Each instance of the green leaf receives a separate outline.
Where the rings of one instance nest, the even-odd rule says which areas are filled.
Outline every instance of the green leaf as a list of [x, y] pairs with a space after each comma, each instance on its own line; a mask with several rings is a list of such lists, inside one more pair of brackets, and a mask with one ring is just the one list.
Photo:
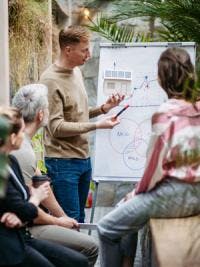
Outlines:
[[102, 16], [98, 17], [96, 23], [92, 21], [91, 20], [92, 24], [88, 26], [87, 26], [91, 31], [99, 33], [101, 36], [113, 42], [115, 42], [126, 43], [135, 41], [142, 42], [149, 40], [149, 38], [148, 34], [135, 32], [133, 28], [129, 26], [118, 26], [117, 23], [113, 23], [112, 21], [105, 17]]
[[[197, 55], [196, 68], [200, 78], [200, 51], [199, 47], [200, 41], [200, 0], [128, 0], [114, 0], [109, 2], [109, 4], [112, 4], [112, 11], [107, 20], [111, 23], [117, 24], [117, 22], [133, 18], [140, 18], [144, 19], [149, 18], [153, 18], [159, 20], [161, 27], [159, 26], [154, 32], [156, 37], [156, 41], [193, 41], [197, 43]], [[113, 41], [109, 35], [107, 30], [102, 34], [100, 24], [95, 28], [103, 37], [103, 34], [108, 39]], [[90, 4], [94, 3], [100, 8], [101, 6], [104, 7], [105, 1], [97, 0], [89, 0]], [[143, 40], [142, 33], [134, 33], [133, 41], [138, 41]], [[125, 37], [121, 38], [125, 40]]]

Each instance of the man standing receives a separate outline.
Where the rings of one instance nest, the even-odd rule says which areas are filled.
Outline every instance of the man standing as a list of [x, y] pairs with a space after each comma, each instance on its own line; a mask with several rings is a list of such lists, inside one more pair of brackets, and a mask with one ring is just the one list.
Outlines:
[[88, 132], [98, 129], [112, 128], [120, 122], [112, 117], [105, 118], [96, 122], [89, 122], [89, 118], [97, 116], [103, 113], [107, 113], [110, 109], [118, 105], [123, 99], [123, 97], [116, 95], [109, 98], [105, 104], [100, 107], [88, 109], [88, 100], [81, 72], [78, 66], [82, 65], [90, 58], [89, 45], [89, 32], [84, 28], [80, 26], [72, 26], [60, 31], [59, 36], [60, 54], [58, 60], [53, 64], [42, 74], [40, 82], [48, 86], [49, 110], [50, 116], [48, 125], [45, 131], [45, 147], [46, 157], [45, 161], [49, 176], [51, 177], [56, 198], [64, 210], [70, 217], [74, 218], [80, 222], [84, 222], [85, 213], [84, 209], [88, 193], [91, 176], [91, 164], [89, 156], [88, 136]]

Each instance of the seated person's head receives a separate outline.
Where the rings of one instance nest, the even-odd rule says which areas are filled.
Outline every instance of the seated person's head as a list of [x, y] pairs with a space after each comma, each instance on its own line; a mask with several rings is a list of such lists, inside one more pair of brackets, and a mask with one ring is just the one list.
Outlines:
[[0, 108], [0, 116], [4, 118], [8, 123], [10, 127], [9, 128], [7, 139], [3, 140], [4, 139], [0, 139], [0, 151], [3, 152], [8, 153], [12, 151], [13, 150], [19, 149], [23, 140], [24, 134], [24, 128], [25, 128], [23, 119], [21, 114], [19, 110], [15, 108], [9, 107], [7, 108]]
[[185, 99], [191, 101], [194, 95], [195, 74], [194, 68], [189, 55], [187, 51], [183, 49], [179, 48], [169, 48], [162, 53], [158, 62], [158, 79], [161, 86], [167, 94], [169, 98], [173, 97]]
[[38, 128], [47, 125], [48, 121], [49, 112], [48, 111], [48, 96], [47, 98], [48, 91], [46, 86], [42, 84], [30, 84], [20, 88], [13, 98], [12, 105], [20, 110], [26, 124], [29, 123], [37, 122], [38, 126]]

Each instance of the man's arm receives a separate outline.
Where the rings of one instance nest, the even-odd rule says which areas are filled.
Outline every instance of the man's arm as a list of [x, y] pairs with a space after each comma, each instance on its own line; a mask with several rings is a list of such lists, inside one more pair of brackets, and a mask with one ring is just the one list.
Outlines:
[[53, 215], [48, 214], [45, 212], [40, 208], [38, 208], [38, 214], [37, 218], [34, 219], [34, 224], [47, 225], [56, 225], [68, 228], [77, 228], [78, 226], [78, 225], [77, 221], [71, 218], [66, 216], [57, 217], [51, 216]]
[[41, 203], [44, 207], [48, 209], [51, 214], [56, 217], [62, 217], [67, 215], [65, 213], [59, 204], [58, 203], [54, 195], [52, 190], [50, 189], [49, 195], [48, 198], [47, 198]]
[[16, 214], [18, 218], [22, 221], [22, 223], [31, 221], [37, 217], [38, 213], [38, 208], [34, 204], [24, 200], [21, 195], [21, 192], [19, 192], [18, 188], [16, 188], [11, 180], [12, 180], [11, 176], [9, 180], [8, 179], [7, 193], [6, 197], [4, 201], [5, 204], [4, 204], [8, 211]]
[[[50, 186], [49, 194], [47, 198], [41, 202], [42, 205], [49, 210], [49, 211], [53, 216], [58, 217], [66, 216], [65, 212], [63, 210], [57, 201], [51, 188]], [[35, 174], [36, 175], [42, 175], [41, 171], [37, 168], [36, 167]]]
[[90, 119], [98, 116], [104, 114], [102, 110], [101, 106], [99, 107], [89, 107], [89, 117]]
[[83, 133], [86, 133], [93, 130], [100, 129], [107, 129], [112, 128], [117, 124], [120, 122], [118, 120], [114, 120], [111, 116], [104, 118], [99, 121], [95, 122], [79, 122], [65, 121], [64, 116], [63, 106], [64, 98], [64, 93], [62, 96], [62, 92], [58, 89], [56, 89], [57, 87], [56, 83], [53, 81], [49, 80], [42, 81], [42, 84], [43, 83], [50, 88], [48, 96], [49, 100], [49, 112], [50, 114], [49, 119], [49, 123], [48, 128], [53, 136], [56, 138], [71, 137], [79, 135]]
[[90, 108], [89, 111], [89, 118], [92, 118], [98, 116], [102, 114], [106, 114], [107, 113], [113, 108], [119, 105], [121, 101], [123, 101], [125, 96], [124, 95], [116, 94], [115, 95], [111, 95], [104, 104], [99, 107]]
[[65, 121], [64, 116], [64, 109], [63, 104], [65, 101], [65, 95], [54, 80], [48, 79], [47, 79], [40, 81], [43, 83], [49, 88], [48, 94], [49, 106], [49, 122], [48, 126], [49, 130], [53, 136], [57, 138], [68, 137], [76, 136], [96, 129], [96, 125], [95, 122], [81, 122]]

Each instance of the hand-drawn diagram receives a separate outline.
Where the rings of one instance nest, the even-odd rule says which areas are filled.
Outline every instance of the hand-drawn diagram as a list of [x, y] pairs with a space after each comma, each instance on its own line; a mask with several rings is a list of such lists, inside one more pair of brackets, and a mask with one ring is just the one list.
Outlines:
[[132, 91], [131, 95], [127, 96], [124, 100], [131, 106], [145, 106], [158, 105], [163, 102], [167, 99], [167, 97], [165, 93], [160, 87], [158, 83], [156, 75], [153, 73], [148, 73], [148, 74], [136, 76], [134, 80], [133, 79]]
[[132, 77], [132, 73], [131, 71], [117, 70], [105, 70], [104, 73], [103, 77], [104, 81], [103, 87], [103, 91], [105, 95], [109, 95], [118, 93], [121, 94], [128, 96], [131, 94], [131, 87]]
[[[157, 74], [157, 63], [161, 53], [165, 50], [168, 44], [156, 43], [152, 44], [142, 44], [119, 46], [116, 47], [111, 44], [106, 44], [101, 46], [100, 52], [97, 105], [101, 105], [106, 102], [109, 96], [118, 93], [125, 95], [125, 99], [121, 102], [119, 106], [112, 109], [108, 115], [116, 115], [127, 103], [130, 107], [119, 117], [120, 123], [112, 129], [97, 130], [95, 138], [93, 180], [122, 181], [139, 181], [143, 175], [145, 166], [147, 149], [151, 133], [151, 118], [161, 104], [167, 100], [167, 96], [161, 88], [158, 81]], [[195, 60], [195, 48], [193, 44], [185, 46], [193, 59], [193, 63]]]
[[167, 99], [167, 97], [165, 93], [160, 87], [157, 80], [157, 74], [152, 72], [148, 72], [150, 73], [140, 74], [138, 74], [133, 81], [133, 89], [132, 98], [130, 99], [131, 103], [128, 103], [134, 106], [144, 106], [159, 105]]
[[149, 119], [147, 119], [139, 123], [138, 123], [133, 120], [125, 118], [122, 118], [120, 124], [115, 127], [109, 134], [109, 138], [110, 144], [112, 148], [116, 153], [121, 154], [121, 159], [126, 167], [132, 170], [139, 170], [144, 168], [146, 156], [146, 152], [149, 141], [151, 124]]
[[[157, 75], [155, 72], [151, 72], [132, 74], [127, 71], [122, 74], [118, 71], [112, 72], [104, 73], [103, 91], [103, 95], [106, 97], [110, 94], [118, 92], [119, 94], [123, 91], [111, 91], [114, 90], [121, 90], [121, 85], [125, 76], [128, 77], [127, 81], [128, 91], [124, 91], [125, 99], [120, 103], [120, 107], [117, 107], [111, 112], [116, 114], [121, 107], [127, 104], [130, 106], [127, 111], [123, 113], [123, 117], [120, 116], [120, 124], [103, 134], [98, 132], [96, 140], [96, 151], [101, 151], [100, 153], [95, 155], [95, 162], [101, 162], [101, 164], [95, 166], [95, 176], [101, 174], [103, 177], [106, 173], [110, 176], [120, 176], [120, 172], [128, 177], [141, 177], [143, 173], [146, 160], [146, 153], [151, 133], [151, 116], [157, 109], [159, 105], [168, 98], [157, 82]], [[109, 163], [116, 159], [117, 165], [113, 168], [109, 167]], [[102, 158], [102, 155], [106, 155], [106, 159]], [[102, 145], [99, 140], [104, 140]], [[110, 86], [111, 81], [114, 85]], [[109, 77], [113, 76], [112, 79]]]
[[149, 90], [150, 88], [151, 83], [157, 81], [157, 80], [156, 78], [152, 79], [151, 78], [150, 80], [148, 75], [143, 76], [139, 77], [139, 79], [143, 79], [139, 85], [138, 87], [134, 87], [134, 90], [139, 90], [137, 89], [144, 90]]
[[167, 99], [166, 94], [161, 89], [158, 84], [157, 79], [157, 74], [153, 72], [145, 73], [139, 73], [135, 76], [131, 71], [113, 70], [105, 70], [103, 77], [104, 81], [103, 86], [103, 92], [105, 96], [107, 96], [118, 93], [123, 95], [124, 93], [125, 97], [124, 104], [125, 102], [131, 106], [135, 106], [158, 105]]

